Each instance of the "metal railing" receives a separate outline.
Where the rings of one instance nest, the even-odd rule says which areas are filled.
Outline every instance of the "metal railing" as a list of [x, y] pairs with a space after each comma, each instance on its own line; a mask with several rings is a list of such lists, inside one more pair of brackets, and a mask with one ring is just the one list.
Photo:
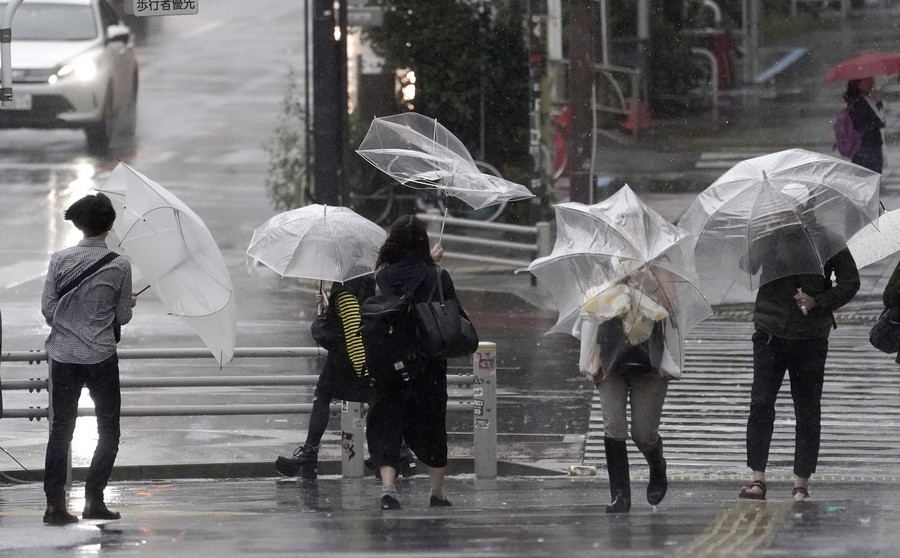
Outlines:
[[[473, 454], [475, 475], [484, 478], [495, 478], [497, 473], [496, 417], [496, 344], [482, 341], [472, 359], [472, 375], [448, 375], [448, 385], [472, 386], [471, 399], [450, 399], [447, 412], [471, 412], [473, 416]], [[122, 378], [119, 385], [123, 389], [283, 386], [315, 386], [318, 380], [318, 375], [294, 375], [290, 376], [234, 376], [226, 377]], [[123, 406], [121, 414], [125, 417], [309, 414], [313, 404], [293, 404], [241, 404], [158, 406]], [[332, 404], [331, 410], [342, 414], [342, 475], [349, 478], [361, 478], [364, 474], [364, 411], [362, 403]], [[52, 382], [46, 377], [17, 380], [3, 380], [0, 384], [0, 391], [18, 390], [47, 393], [47, 407], [3, 408], [0, 418], [51, 419]], [[324, 356], [327, 352], [319, 347], [273, 347], [269, 348], [236, 348], [234, 358], [303, 358]], [[156, 359], [213, 358], [207, 349], [122, 349], [117, 353], [120, 360]], [[49, 361], [44, 351], [0, 352], [0, 362], [38, 364]], [[93, 416], [94, 409], [79, 409], [78, 416]]]
[[[550, 254], [553, 246], [553, 231], [552, 224], [548, 222], [540, 222], [535, 226], [513, 225], [450, 217], [445, 218], [438, 210], [432, 209], [425, 213], [416, 215], [428, 225], [429, 237], [433, 240], [440, 238], [445, 249], [444, 258], [519, 269], [527, 267], [533, 259]], [[518, 235], [528, 238], [523, 243], [499, 239], [478, 238], [470, 234], [461, 235], [442, 232], [442, 228], [449, 227], [472, 231], [488, 231]], [[527, 254], [529, 259], [508, 258], [495, 255], [499, 251], [516, 254]], [[473, 253], [472, 248], [487, 248], [486, 253]]]

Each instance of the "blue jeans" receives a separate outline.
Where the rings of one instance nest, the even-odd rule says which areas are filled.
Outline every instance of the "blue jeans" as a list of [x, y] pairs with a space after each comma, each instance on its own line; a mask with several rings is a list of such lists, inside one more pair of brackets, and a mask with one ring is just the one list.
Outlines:
[[784, 339], [758, 331], [753, 334], [754, 369], [750, 410], [747, 429], [747, 464], [752, 470], [765, 472], [767, 465], [775, 418], [775, 403], [786, 372], [788, 372], [796, 422], [795, 431], [794, 474], [802, 478], [809, 478], [816, 470], [820, 444], [821, 426], [821, 401], [828, 344], [828, 339]]
[[94, 403], [98, 430], [98, 440], [86, 479], [85, 490], [86, 497], [93, 498], [100, 497], [106, 486], [115, 461], [119, 446], [121, 398], [117, 354], [97, 364], [74, 364], [51, 361], [52, 406], [53, 416], [46, 453], [45, 464], [44, 490], [49, 502], [64, 497], [68, 456], [78, 411], [78, 404], [82, 389], [86, 385]]

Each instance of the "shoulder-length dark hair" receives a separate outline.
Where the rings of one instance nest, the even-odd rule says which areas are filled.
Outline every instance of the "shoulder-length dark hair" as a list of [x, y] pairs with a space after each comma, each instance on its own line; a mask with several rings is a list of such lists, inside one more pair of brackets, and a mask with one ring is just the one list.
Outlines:
[[859, 88], [860, 79], [848, 81], [847, 87], [845, 92], [843, 96], [845, 103], [850, 103], [863, 96], [862, 92]]
[[381, 248], [376, 263], [376, 267], [397, 262], [406, 257], [411, 257], [433, 266], [435, 262], [431, 256], [426, 225], [414, 215], [405, 215], [398, 218], [390, 227], [388, 231], [388, 236]]

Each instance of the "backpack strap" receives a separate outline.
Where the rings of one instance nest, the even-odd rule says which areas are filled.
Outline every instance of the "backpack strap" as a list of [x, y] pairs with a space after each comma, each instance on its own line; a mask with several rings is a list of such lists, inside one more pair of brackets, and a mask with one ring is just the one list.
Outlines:
[[58, 292], [58, 296], [60, 299], [72, 290], [76, 288], [86, 279], [92, 275], [114, 259], [120, 255], [111, 251], [94, 263], [78, 276], [62, 287]]

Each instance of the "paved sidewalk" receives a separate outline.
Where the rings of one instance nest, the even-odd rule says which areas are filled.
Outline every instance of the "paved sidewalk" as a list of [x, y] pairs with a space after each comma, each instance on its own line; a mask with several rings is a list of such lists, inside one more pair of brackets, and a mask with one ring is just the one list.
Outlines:
[[[666, 501], [655, 510], [644, 501], [644, 481], [633, 482], [633, 510], [628, 514], [605, 514], [609, 488], [600, 477], [518, 477], [484, 480], [456, 475], [448, 479], [446, 493], [455, 506], [429, 510], [427, 482], [422, 476], [399, 482], [403, 510], [382, 513], [376, 504], [381, 490], [373, 480], [351, 481], [328, 477], [302, 484], [272, 479], [118, 483], [108, 491], [109, 505], [123, 514], [123, 520], [108, 523], [89, 521], [65, 527], [44, 527], [41, 523], [43, 496], [38, 485], [4, 487], [0, 492], [0, 556], [59, 556], [63, 555], [232, 557], [315, 556], [519, 557], [524, 556], [583, 557], [617, 557], [825, 556], [861, 558], [893, 555], [900, 542], [899, 484], [896, 478], [821, 479], [810, 487], [815, 500], [801, 505], [790, 502], [790, 481], [771, 478], [767, 502], [741, 501], [736, 496], [742, 480], [726, 478], [672, 478]], [[75, 490], [68, 507], [77, 513], [83, 505], [82, 494]]]

